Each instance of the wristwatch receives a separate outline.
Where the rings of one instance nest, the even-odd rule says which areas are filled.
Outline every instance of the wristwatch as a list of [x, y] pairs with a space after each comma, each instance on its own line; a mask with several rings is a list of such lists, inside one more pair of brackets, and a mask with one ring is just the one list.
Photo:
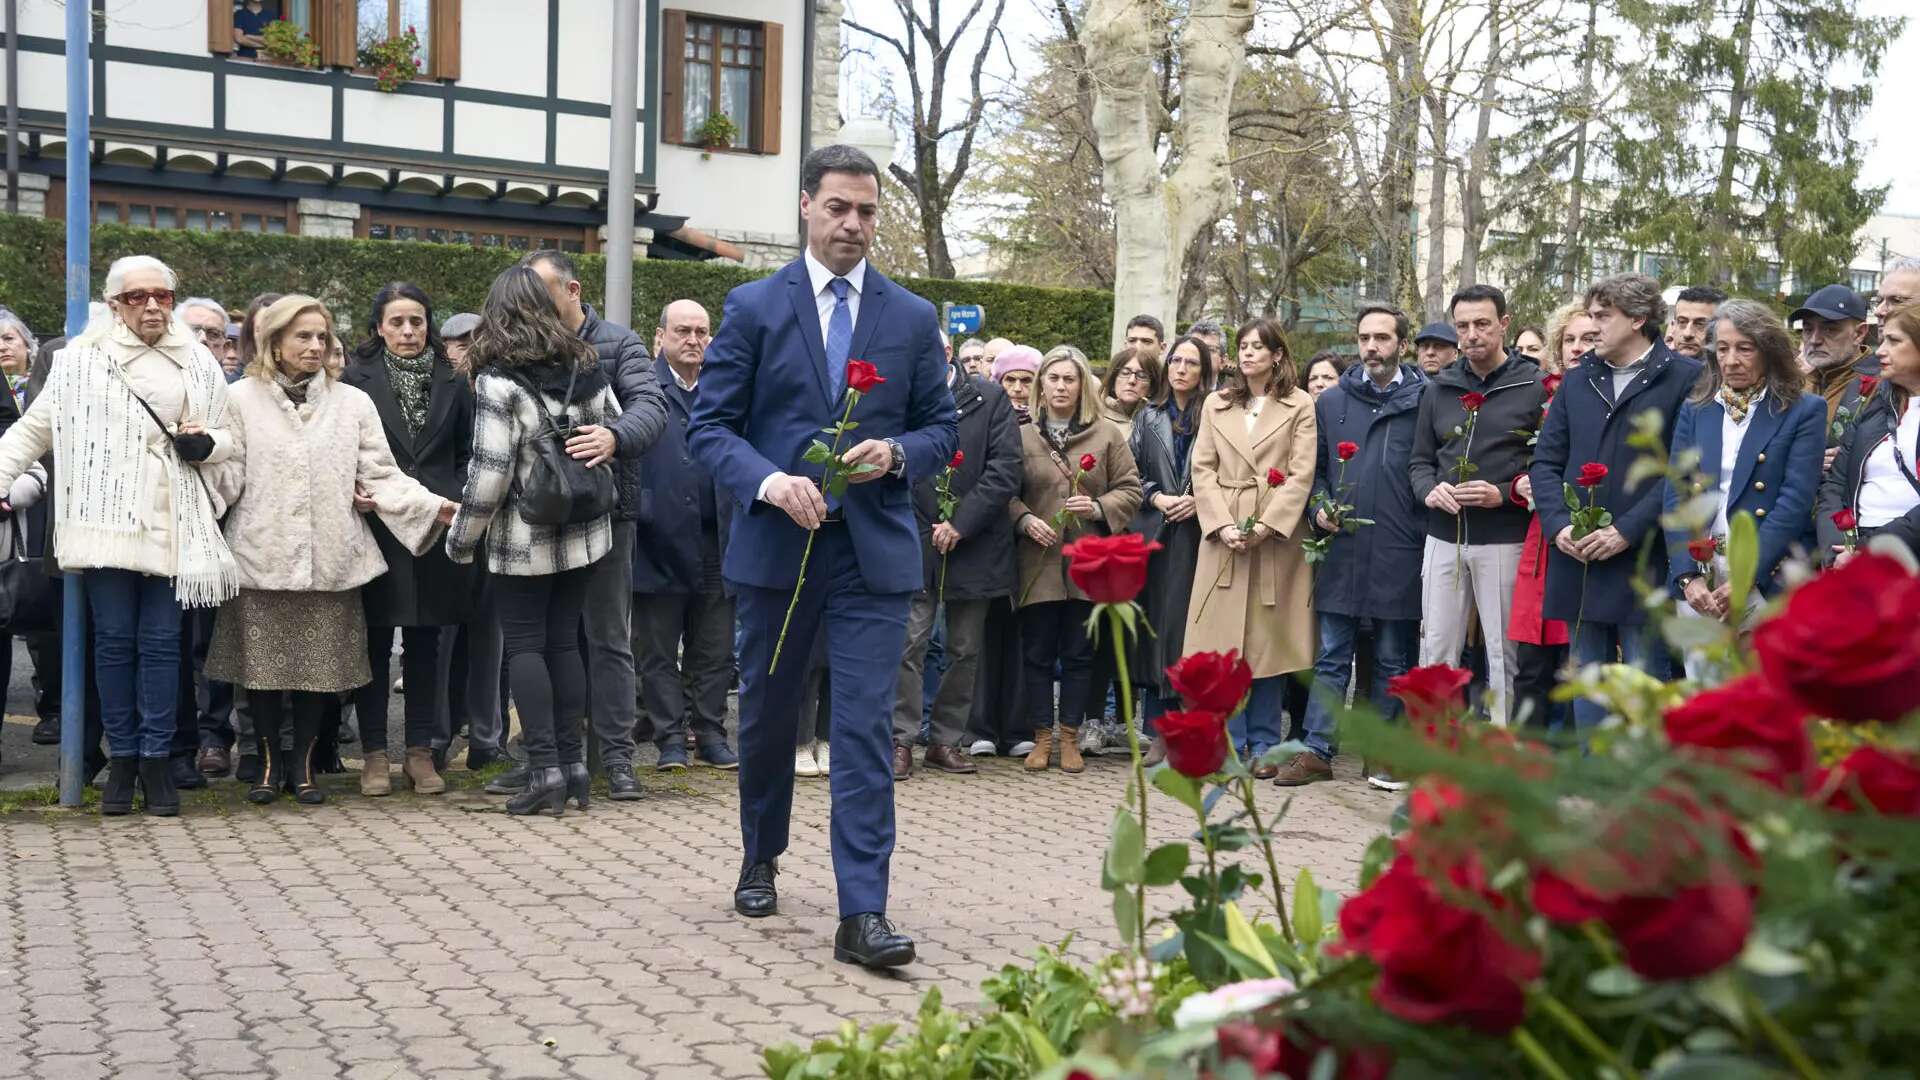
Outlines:
[[892, 477], [903, 477], [906, 463], [903, 449], [895, 439], [890, 438], [885, 440], [891, 456], [888, 472]]

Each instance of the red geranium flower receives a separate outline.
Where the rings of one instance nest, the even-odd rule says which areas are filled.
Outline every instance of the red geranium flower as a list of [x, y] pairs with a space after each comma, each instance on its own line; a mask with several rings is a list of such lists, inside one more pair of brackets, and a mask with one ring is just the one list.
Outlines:
[[1665, 730], [1670, 743], [1744, 769], [1759, 781], [1784, 790], [1796, 790], [1811, 774], [1814, 762], [1813, 750], [1806, 728], [1806, 710], [1777, 691], [1762, 675], [1752, 674], [1699, 694], [1665, 713]]
[[1857, 528], [1858, 524], [1857, 516], [1851, 508], [1843, 508], [1831, 515], [1831, 519], [1837, 528], [1844, 532], [1850, 532]]
[[1876, 746], [1863, 746], [1853, 751], [1825, 776], [1822, 787], [1832, 789], [1828, 804], [1841, 811], [1859, 812], [1869, 807], [1881, 814], [1898, 817], [1920, 818], [1920, 759], [1912, 754], [1886, 750]]
[[1892, 558], [1866, 553], [1816, 577], [1791, 593], [1784, 611], [1760, 625], [1753, 637], [1761, 668], [1770, 681], [1814, 714], [1844, 721], [1898, 721], [1920, 707], [1920, 587], [1920, 581]]
[[1713, 559], [1718, 549], [1718, 543], [1713, 537], [1701, 537], [1688, 542], [1687, 549], [1689, 556], [1697, 562], [1704, 563]]
[[1469, 392], [1459, 397], [1459, 402], [1466, 411], [1470, 413], [1475, 412], [1484, 405], [1486, 399], [1485, 395], [1478, 392]]
[[[1368, 956], [1381, 968], [1371, 995], [1386, 1013], [1415, 1024], [1456, 1023], [1489, 1034], [1505, 1033], [1523, 1021], [1526, 1007], [1525, 986], [1540, 974], [1542, 957], [1520, 938], [1505, 935], [1483, 912], [1505, 909], [1507, 900], [1487, 887], [1476, 862], [1460, 862], [1446, 871], [1450, 888], [1443, 891], [1419, 871], [1412, 855], [1403, 852], [1371, 886], [1345, 903], [1339, 914], [1344, 950]], [[1464, 893], [1478, 897], [1473, 906], [1460, 906], [1452, 901]]]
[[869, 392], [878, 385], [886, 381], [884, 377], [880, 376], [874, 364], [863, 360], [848, 360], [846, 364], [846, 380], [848, 388], [863, 395]]
[[1203, 710], [1167, 712], [1156, 719], [1155, 726], [1164, 746], [1168, 765], [1177, 772], [1194, 779], [1205, 779], [1220, 771], [1228, 756], [1228, 737], [1225, 714]]
[[1156, 542], [1147, 543], [1139, 533], [1124, 533], [1112, 536], [1087, 535], [1063, 547], [1062, 552], [1069, 560], [1068, 573], [1074, 583], [1096, 604], [1125, 604], [1133, 601], [1145, 584], [1149, 555], [1163, 546]]
[[950, 461], [949, 469], [957, 469], [964, 463], [965, 457], [964, 452], [957, 450], [954, 454]]
[[1337, 444], [1336, 453], [1339, 460], [1344, 461], [1350, 460], [1360, 451], [1357, 443], [1350, 441], [1343, 441]]
[[1472, 678], [1471, 671], [1441, 664], [1415, 668], [1404, 675], [1392, 677], [1387, 685], [1388, 693], [1402, 702], [1410, 722], [1432, 724], [1445, 719], [1465, 708], [1464, 692]]
[[1597, 486], [1607, 478], [1609, 470], [1606, 465], [1595, 462], [1588, 462], [1582, 466], [1575, 482], [1579, 486], [1589, 488]]
[[1283, 485], [1286, 481], [1286, 475], [1276, 468], [1270, 468], [1266, 475], [1266, 483], [1269, 488], [1276, 488]]
[[1080, 472], [1092, 472], [1095, 464], [1097, 463], [1092, 454], [1080, 454]]
[[1225, 653], [1203, 652], [1189, 654], [1165, 670], [1171, 686], [1192, 709], [1217, 713], [1225, 715], [1237, 711], [1250, 690], [1252, 681], [1251, 668], [1235, 649]]

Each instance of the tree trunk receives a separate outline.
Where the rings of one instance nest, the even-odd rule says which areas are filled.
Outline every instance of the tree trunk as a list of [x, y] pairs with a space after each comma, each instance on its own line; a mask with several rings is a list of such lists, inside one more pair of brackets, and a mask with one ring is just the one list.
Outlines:
[[1089, 0], [1082, 23], [1082, 40], [1095, 88], [1093, 127], [1103, 166], [1103, 185], [1114, 206], [1116, 231], [1115, 300], [1112, 344], [1116, 349], [1124, 340], [1124, 325], [1134, 314], [1150, 314], [1168, 323], [1175, 314], [1184, 258], [1198, 232], [1230, 209], [1233, 193], [1227, 148], [1232, 91], [1242, 66], [1244, 41], [1253, 24], [1253, 0], [1192, 0], [1179, 51], [1181, 94], [1175, 145], [1177, 161], [1170, 174], [1162, 174], [1157, 139], [1169, 124], [1151, 59], [1163, 50], [1167, 32], [1160, 5], [1146, 0]]
[[1430, 90], [1426, 97], [1432, 144], [1426, 228], [1429, 234], [1423, 308], [1429, 317], [1437, 317], [1445, 300], [1446, 247], [1446, 202], [1448, 121], [1444, 103], [1435, 91]]
[[[1594, 80], [1593, 74], [1596, 54], [1595, 37], [1600, 0], [1588, 0], [1588, 16], [1580, 63], [1581, 78], [1580, 119], [1576, 133], [1569, 193], [1569, 205], [1563, 252], [1562, 289], [1570, 294], [1584, 275], [1579, 270], [1585, 263], [1583, 238], [1584, 191], [1589, 143], [1589, 135], [1593, 112]], [[1559, 343], [1549, 343], [1549, 349], [1558, 349]]]
[[1730, 89], [1727, 115], [1722, 127], [1723, 144], [1712, 204], [1709, 211], [1711, 226], [1709, 230], [1709, 276], [1715, 283], [1724, 285], [1732, 281], [1734, 269], [1730, 255], [1730, 240], [1739, 236], [1733, 187], [1739, 160], [1739, 144], [1745, 109], [1751, 89], [1748, 72], [1757, 0], [1745, 0], [1733, 29], [1736, 58], [1729, 72]]
[[1491, 127], [1495, 106], [1494, 99], [1504, 57], [1501, 46], [1502, 28], [1502, 9], [1500, 0], [1491, 0], [1488, 15], [1488, 55], [1478, 91], [1478, 117], [1474, 143], [1469, 155], [1462, 194], [1463, 244], [1458, 273], [1458, 286], [1464, 288], [1478, 283], [1478, 265], [1481, 248], [1490, 225], [1484, 190], [1485, 179], [1491, 163]]

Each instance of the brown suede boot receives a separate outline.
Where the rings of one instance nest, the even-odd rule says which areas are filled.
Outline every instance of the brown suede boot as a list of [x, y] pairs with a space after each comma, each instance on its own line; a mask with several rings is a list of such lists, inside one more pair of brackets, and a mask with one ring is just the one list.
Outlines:
[[434, 767], [432, 750], [424, 747], [411, 747], [407, 749], [403, 765], [403, 772], [417, 794], [440, 794], [446, 790], [446, 783]]
[[1085, 764], [1078, 745], [1079, 737], [1079, 728], [1061, 725], [1059, 745], [1061, 770], [1071, 774], [1084, 772]]
[[390, 765], [387, 753], [383, 751], [368, 751], [364, 757], [360, 781], [360, 790], [364, 796], [374, 797], [390, 795], [391, 791]]
[[1044, 771], [1049, 767], [1054, 739], [1052, 727], [1034, 731], [1034, 748], [1025, 759], [1025, 768], [1030, 771]]

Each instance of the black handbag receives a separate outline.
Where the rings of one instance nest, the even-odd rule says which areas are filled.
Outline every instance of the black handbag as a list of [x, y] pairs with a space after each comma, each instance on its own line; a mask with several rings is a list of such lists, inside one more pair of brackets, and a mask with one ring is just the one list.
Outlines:
[[[534, 455], [526, 482], [514, 484], [519, 516], [527, 524], [557, 526], [583, 524], [611, 513], [617, 501], [612, 466], [605, 461], [591, 468], [567, 454], [565, 445], [571, 429], [563, 431], [536, 388], [518, 374], [500, 367], [492, 369], [527, 389], [544, 421], [544, 430], [533, 432], [528, 443]], [[578, 371], [577, 366], [570, 376], [565, 400], [570, 401]]]
[[50, 579], [38, 560], [27, 556], [20, 516], [16, 514], [7, 527], [11, 537], [8, 555], [0, 564], [0, 633], [13, 636], [52, 630], [55, 622], [54, 591]]

